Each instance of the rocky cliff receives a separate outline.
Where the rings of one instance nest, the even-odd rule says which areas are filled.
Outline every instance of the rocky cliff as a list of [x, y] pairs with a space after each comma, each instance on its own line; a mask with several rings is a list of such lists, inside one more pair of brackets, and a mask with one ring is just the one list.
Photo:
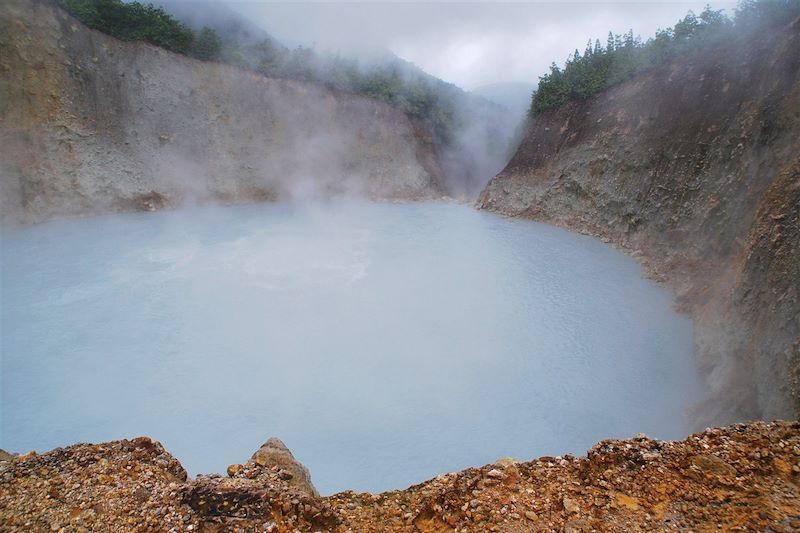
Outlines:
[[745, 32], [732, 43], [698, 52], [657, 68], [585, 101], [539, 115], [510, 163], [486, 188], [479, 201], [480, 207], [509, 215], [536, 219], [599, 236], [637, 255], [653, 275], [674, 289], [679, 307], [695, 318], [695, 340], [698, 364], [707, 378], [709, 399], [696, 410], [699, 427], [750, 418], [794, 417], [800, 410], [800, 174], [800, 19], [786, 25]]
[[52, 217], [137, 209], [155, 209], [166, 205], [353, 194], [374, 198], [418, 198], [438, 194], [439, 168], [429, 138], [397, 109], [368, 98], [336, 93], [314, 84], [267, 78], [226, 65], [192, 60], [143, 43], [122, 42], [85, 27], [47, 0], [6, 0], [0, 3], [0, 207], [3, 224], [38, 222]]

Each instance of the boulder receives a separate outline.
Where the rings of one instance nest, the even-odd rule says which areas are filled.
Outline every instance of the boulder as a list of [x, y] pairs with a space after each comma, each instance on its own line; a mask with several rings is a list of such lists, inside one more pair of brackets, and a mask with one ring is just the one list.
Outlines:
[[314, 497], [318, 497], [319, 493], [313, 485], [309, 471], [304, 465], [297, 461], [289, 449], [279, 438], [271, 437], [251, 457], [250, 463], [266, 468], [270, 468], [279, 472], [279, 476], [291, 486]]

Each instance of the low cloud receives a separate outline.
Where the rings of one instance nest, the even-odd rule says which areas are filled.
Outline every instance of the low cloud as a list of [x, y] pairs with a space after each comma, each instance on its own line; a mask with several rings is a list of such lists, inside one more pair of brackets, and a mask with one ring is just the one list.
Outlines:
[[[227, 2], [230, 6], [246, 16], [286, 44], [338, 50], [345, 54], [365, 53], [378, 49], [388, 49], [432, 74], [467, 89], [497, 82], [509, 81], [534, 83], [553, 61], [560, 63], [577, 48], [582, 51], [588, 38], [604, 40], [609, 30], [620, 34], [632, 29], [644, 38], [653, 35], [657, 29], [671, 26], [689, 11], [701, 12], [706, 0], [681, 2], [545, 2], [523, 3], [495, 2], [473, 3], [350, 2]], [[735, 2], [713, 2], [713, 7], [732, 13]]]

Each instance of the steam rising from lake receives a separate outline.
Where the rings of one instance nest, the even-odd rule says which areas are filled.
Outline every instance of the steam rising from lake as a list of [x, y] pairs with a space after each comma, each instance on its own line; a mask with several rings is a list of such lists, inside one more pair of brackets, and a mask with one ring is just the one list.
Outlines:
[[701, 384], [693, 368], [691, 324], [671, 311], [669, 294], [643, 277], [637, 263], [596, 240], [537, 223], [505, 219], [457, 205], [429, 204], [388, 205], [343, 202], [323, 205], [266, 205], [127, 215], [54, 222], [2, 235], [2, 448], [16, 451], [43, 450], [80, 441], [101, 441], [147, 434], [159, 440], [193, 473], [223, 471], [228, 464], [245, 461], [268, 436], [279, 436], [310, 469], [319, 491], [398, 489], [435, 475], [512, 456], [518, 459], [569, 452], [581, 454], [597, 440], [644, 432], [660, 438], [680, 438], [689, 431], [683, 410], [699, 398]]

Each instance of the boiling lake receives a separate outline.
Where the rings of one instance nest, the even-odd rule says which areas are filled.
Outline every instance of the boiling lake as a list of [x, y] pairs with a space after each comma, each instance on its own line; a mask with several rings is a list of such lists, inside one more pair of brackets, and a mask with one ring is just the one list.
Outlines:
[[638, 263], [600, 241], [543, 224], [503, 218], [461, 205], [437, 203], [383, 204], [340, 202], [323, 204], [276, 204], [109, 216], [53, 222], [2, 233], [2, 449], [20, 452], [145, 435], [158, 439], [192, 473], [224, 472], [228, 464], [245, 461], [269, 436], [279, 436], [310, 470], [314, 484], [324, 494], [346, 489], [373, 491], [404, 487], [445, 472], [488, 463], [506, 455], [524, 461], [541, 455], [582, 454], [597, 440], [643, 433], [660, 438], [681, 438], [689, 432], [685, 409], [700, 398], [701, 384], [693, 364], [691, 323], [671, 310], [671, 297], [662, 287], [644, 278]]

